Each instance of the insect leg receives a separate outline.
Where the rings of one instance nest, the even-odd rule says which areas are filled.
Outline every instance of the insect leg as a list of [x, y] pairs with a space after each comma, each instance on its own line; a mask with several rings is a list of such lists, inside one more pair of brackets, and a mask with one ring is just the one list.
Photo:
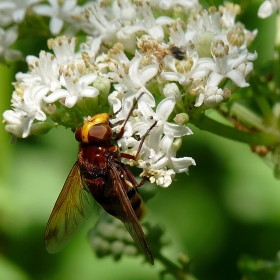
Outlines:
[[142, 182], [138, 183], [136, 182], [138, 181], [136, 181], [134, 176], [130, 170], [130, 169], [125, 166], [123, 166], [123, 168], [126, 174], [129, 178], [133, 184], [134, 187], [136, 188], [140, 187], [145, 184], [145, 182], [149, 179], [145, 177], [140, 181]]
[[116, 137], [115, 140], [119, 140], [121, 137], [122, 139], [122, 137], [124, 133], [124, 129], [126, 124], [128, 120], [132, 114], [132, 113], [135, 108], [138, 101], [145, 92], [142, 92], [134, 102], [133, 105], [130, 110], [127, 116], [119, 133]]
[[146, 132], [142, 137], [137, 151], [135, 155], [133, 155], [125, 153], [121, 153], [121, 157], [129, 159], [136, 160], [140, 152], [145, 139], [153, 128], [156, 126], [157, 122], [156, 120], [152, 125]]

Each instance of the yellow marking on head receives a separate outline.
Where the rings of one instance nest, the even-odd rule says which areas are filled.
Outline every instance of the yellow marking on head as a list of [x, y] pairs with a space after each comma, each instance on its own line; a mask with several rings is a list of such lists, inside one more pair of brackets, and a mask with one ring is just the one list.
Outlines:
[[82, 142], [85, 143], [89, 143], [88, 136], [88, 135], [90, 128], [94, 126], [94, 125], [103, 124], [103, 123], [106, 124], [109, 122], [109, 115], [106, 113], [101, 113], [103, 114], [98, 114], [94, 116], [90, 119], [85, 121], [85, 122], [83, 125], [81, 134], [82, 136]]

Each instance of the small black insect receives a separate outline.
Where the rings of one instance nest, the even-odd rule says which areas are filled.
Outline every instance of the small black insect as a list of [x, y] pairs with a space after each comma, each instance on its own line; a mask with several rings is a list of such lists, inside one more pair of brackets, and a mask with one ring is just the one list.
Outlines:
[[184, 53], [180, 48], [176, 46], [172, 46], [170, 49], [171, 54], [178, 60], [183, 60], [185, 58], [185, 54]]

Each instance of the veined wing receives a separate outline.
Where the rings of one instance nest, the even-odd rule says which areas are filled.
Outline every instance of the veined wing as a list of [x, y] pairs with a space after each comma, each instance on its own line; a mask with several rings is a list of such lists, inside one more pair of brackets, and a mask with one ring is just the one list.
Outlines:
[[150, 263], [154, 264], [154, 260], [144, 233], [128, 197], [122, 185], [123, 183], [118, 171], [114, 164], [110, 164], [110, 175], [112, 179], [113, 177], [112, 184], [113, 182], [113, 187], [117, 195], [118, 196], [112, 196], [112, 203], [117, 214], [117, 215], [124, 224], [127, 230], [135, 242], [142, 250], [145, 254]]
[[78, 162], [76, 162], [70, 172], [65, 182], [62, 190], [54, 206], [47, 225], [45, 233], [45, 247], [49, 253], [55, 253], [64, 248], [81, 229], [93, 211], [93, 202], [94, 200], [80, 173]]

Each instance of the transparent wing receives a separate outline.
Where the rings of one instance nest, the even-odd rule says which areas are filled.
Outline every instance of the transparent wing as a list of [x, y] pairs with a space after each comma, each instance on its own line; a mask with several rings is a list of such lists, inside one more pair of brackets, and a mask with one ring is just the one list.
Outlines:
[[65, 182], [62, 190], [54, 206], [47, 225], [45, 233], [45, 247], [49, 253], [55, 253], [64, 248], [81, 229], [92, 213], [94, 200], [87, 187], [80, 173], [78, 162], [76, 162], [70, 172]]
[[149, 261], [154, 265], [154, 260], [144, 233], [142, 228], [134, 211], [132, 207], [128, 197], [122, 185], [123, 184], [118, 171], [116, 167], [112, 164], [110, 164], [110, 178], [113, 178], [113, 186], [117, 196], [112, 196], [112, 203], [119, 219], [123, 222], [125, 227], [135, 242], [142, 250], [145, 254]]

